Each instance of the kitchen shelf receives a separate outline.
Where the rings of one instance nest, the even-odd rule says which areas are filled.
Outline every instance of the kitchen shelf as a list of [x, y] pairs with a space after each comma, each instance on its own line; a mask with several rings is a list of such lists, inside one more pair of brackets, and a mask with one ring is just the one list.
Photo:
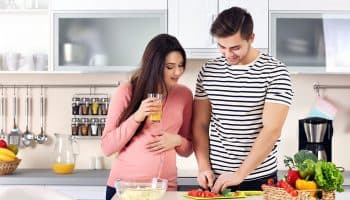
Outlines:
[[73, 137], [79, 140], [100, 140], [101, 138], [101, 136], [73, 136], [72, 134], [72, 139]]
[[1, 9], [0, 12], [0, 14], [49, 14], [49, 10], [47, 9]]

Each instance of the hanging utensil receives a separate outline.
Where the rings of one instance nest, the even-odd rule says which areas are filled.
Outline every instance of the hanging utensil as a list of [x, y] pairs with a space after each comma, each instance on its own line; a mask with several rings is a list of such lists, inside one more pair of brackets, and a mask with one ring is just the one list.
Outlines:
[[1, 102], [0, 100], [1, 106], [0, 105], [1, 112], [0, 110], [1, 116], [1, 124], [2, 122], [1, 126], [0, 135], [0, 139], [6, 139], [6, 134], [4, 130], [5, 126], [5, 99], [3, 92], [3, 88], [4, 89], [2, 86], [1, 98]]
[[25, 131], [22, 136], [22, 142], [24, 145], [25, 146], [29, 146], [31, 145], [34, 138], [34, 134], [31, 132], [30, 132], [28, 127], [29, 121], [29, 114], [30, 100], [28, 92], [29, 88], [27, 85], [26, 99], [25, 102], [25, 107], [26, 123], [26, 127]]
[[17, 112], [17, 101], [16, 92], [16, 88], [14, 87], [13, 105], [13, 127], [11, 131], [8, 136], [8, 144], [14, 144], [18, 146], [20, 145], [21, 137], [20, 131], [17, 126], [16, 120]]
[[48, 138], [46, 134], [44, 132], [44, 104], [45, 104], [42, 90], [44, 89], [41, 86], [40, 106], [40, 111], [41, 125], [40, 134], [35, 137], [36, 142], [40, 144], [42, 144], [46, 142], [47, 142]]

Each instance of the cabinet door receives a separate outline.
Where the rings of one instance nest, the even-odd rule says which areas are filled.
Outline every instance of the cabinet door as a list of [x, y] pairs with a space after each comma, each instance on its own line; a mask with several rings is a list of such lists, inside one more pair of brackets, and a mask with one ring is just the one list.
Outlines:
[[135, 0], [52, 0], [52, 9], [55, 10], [150, 10], [167, 9], [167, 1], [161, 0], [149, 0], [145, 1]]
[[210, 27], [217, 14], [218, 8], [217, 0], [168, 0], [168, 32], [173, 35], [177, 37], [182, 45], [186, 48], [216, 48], [216, 44], [211, 35], [210, 34]]
[[350, 5], [349, 0], [321, 0], [323, 1], [315, 0], [292, 0], [294, 1], [288, 0], [269, 0], [269, 9], [272, 10], [348, 10], [350, 9]]
[[50, 186], [46, 186], [46, 188], [60, 192], [74, 199], [85, 200], [101, 200], [105, 199], [105, 196], [106, 186], [74, 186], [68, 185], [70, 186], [63, 186], [54, 185]]
[[219, 3], [219, 8], [220, 12], [226, 9], [231, 7], [236, 6], [244, 8], [252, 15], [254, 24], [254, 28], [253, 32], [255, 33], [255, 39], [253, 45], [256, 48], [263, 49], [267, 49], [268, 47], [268, 1], [262, 0], [220, 0]]

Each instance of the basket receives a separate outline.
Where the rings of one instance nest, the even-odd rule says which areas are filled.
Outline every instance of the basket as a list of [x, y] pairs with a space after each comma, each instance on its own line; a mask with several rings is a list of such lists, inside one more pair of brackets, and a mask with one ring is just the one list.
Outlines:
[[[281, 188], [272, 186], [264, 185], [262, 189], [263, 189], [264, 193], [264, 200], [315, 200], [318, 198], [311, 196], [312, 191], [313, 192], [315, 191], [298, 190], [298, 196], [294, 197], [291, 196], [288, 192]], [[335, 192], [333, 191], [329, 191], [319, 190], [317, 191], [322, 191], [322, 196], [321, 200], [335, 200]]]
[[13, 173], [17, 168], [19, 164], [21, 161], [21, 159], [16, 159], [12, 161], [0, 161], [0, 175], [4, 175]]

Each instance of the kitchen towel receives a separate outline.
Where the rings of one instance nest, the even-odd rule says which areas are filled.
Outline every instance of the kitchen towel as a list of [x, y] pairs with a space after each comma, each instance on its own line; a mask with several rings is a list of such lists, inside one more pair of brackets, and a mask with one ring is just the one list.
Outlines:
[[320, 96], [317, 96], [315, 104], [311, 109], [309, 113], [309, 117], [318, 117], [325, 118], [331, 120], [333, 120], [338, 110], [336, 106], [329, 101], [324, 98]]

